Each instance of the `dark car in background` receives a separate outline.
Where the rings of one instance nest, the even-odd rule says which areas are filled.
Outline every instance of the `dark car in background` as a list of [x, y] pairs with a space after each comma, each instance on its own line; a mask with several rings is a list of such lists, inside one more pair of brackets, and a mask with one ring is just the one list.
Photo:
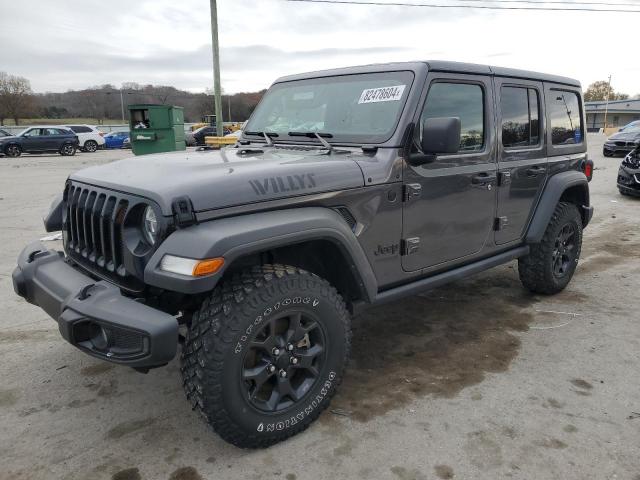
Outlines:
[[[195, 145], [200, 146], [205, 146], [205, 137], [210, 136], [217, 136], [217, 130], [215, 126], [206, 126], [198, 129], [194, 131], [192, 135], [194, 141], [186, 140], [187, 144], [189, 146]], [[231, 130], [227, 128], [224, 128], [224, 135], [231, 133]]]
[[104, 136], [105, 144], [105, 148], [111, 149], [114, 148], [123, 148], [124, 143], [125, 139], [129, 138], [129, 131], [122, 131], [120, 132], [113, 132], [109, 133]]
[[626, 154], [635, 149], [640, 142], [640, 124], [629, 124], [618, 132], [610, 136], [606, 141], [603, 147], [603, 152], [604, 156], [609, 157], [619, 154]]
[[620, 166], [617, 179], [617, 185], [619, 190], [622, 195], [627, 195], [640, 197], [640, 148], [636, 148], [625, 157]]
[[0, 137], [0, 153], [9, 157], [17, 157], [24, 153], [32, 153], [55, 152], [59, 153], [64, 156], [70, 156], [75, 154], [79, 144], [79, 140], [75, 133], [68, 129], [60, 127], [29, 127], [18, 135], [14, 136], [10, 136]]

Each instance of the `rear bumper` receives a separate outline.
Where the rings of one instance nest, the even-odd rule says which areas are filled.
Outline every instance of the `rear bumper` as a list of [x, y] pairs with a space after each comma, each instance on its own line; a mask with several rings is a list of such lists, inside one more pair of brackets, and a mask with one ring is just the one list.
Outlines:
[[60, 252], [48, 250], [38, 241], [27, 246], [19, 255], [18, 266], [13, 270], [12, 278], [15, 292], [30, 303], [39, 306], [57, 322], [63, 338], [87, 354], [111, 362], [138, 368], [148, 368], [166, 364], [176, 355], [178, 341], [178, 323], [174, 317], [122, 295], [119, 288], [105, 281], [97, 281], [68, 264]]

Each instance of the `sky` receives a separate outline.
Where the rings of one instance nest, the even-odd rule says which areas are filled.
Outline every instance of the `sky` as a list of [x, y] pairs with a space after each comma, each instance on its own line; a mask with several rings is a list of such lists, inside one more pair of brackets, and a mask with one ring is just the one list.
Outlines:
[[[631, 95], [640, 94], [640, 67], [631, 48], [637, 43], [635, 29], [640, 13], [495, 11], [460, 8], [443, 9], [361, 5], [332, 5], [287, 2], [283, 0], [218, 0], [218, 8], [222, 87], [226, 94], [267, 88], [278, 76], [337, 67], [395, 61], [442, 59], [526, 69], [578, 78], [584, 86], [612, 75], [614, 89]], [[35, 92], [59, 92], [105, 84], [119, 86], [124, 82], [170, 85], [199, 93], [213, 87], [209, 0], [82, 0], [29, 0], [27, 4], [14, 0], [0, 0], [0, 70], [28, 78]], [[427, 3], [456, 4], [461, 0], [405, 0], [409, 3]], [[631, 3], [635, 0], [615, 0]]]

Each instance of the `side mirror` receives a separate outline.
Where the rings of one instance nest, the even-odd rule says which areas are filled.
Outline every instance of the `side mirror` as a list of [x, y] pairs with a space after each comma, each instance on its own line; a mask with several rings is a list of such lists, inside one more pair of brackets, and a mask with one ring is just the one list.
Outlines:
[[435, 160], [438, 154], [445, 154], [456, 153], [460, 150], [461, 130], [461, 123], [459, 117], [442, 117], [426, 119], [422, 127], [420, 147], [421, 151], [410, 155], [409, 162], [412, 166], [417, 166], [432, 162]]
[[426, 119], [423, 125], [422, 131], [421, 148], [423, 153], [428, 154], [440, 154], [455, 153], [459, 151], [461, 134], [461, 123], [459, 118], [455, 117], [443, 117], [441, 118], [434, 118]]

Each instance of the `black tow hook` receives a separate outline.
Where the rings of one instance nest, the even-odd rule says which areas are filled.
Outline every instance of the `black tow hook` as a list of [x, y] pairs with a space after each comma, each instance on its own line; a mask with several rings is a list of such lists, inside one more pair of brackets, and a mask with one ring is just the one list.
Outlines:
[[78, 300], [82, 301], [90, 297], [91, 296], [89, 292], [89, 290], [95, 286], [95, 284], [88, 284], [81, 289], [78, 295]]

